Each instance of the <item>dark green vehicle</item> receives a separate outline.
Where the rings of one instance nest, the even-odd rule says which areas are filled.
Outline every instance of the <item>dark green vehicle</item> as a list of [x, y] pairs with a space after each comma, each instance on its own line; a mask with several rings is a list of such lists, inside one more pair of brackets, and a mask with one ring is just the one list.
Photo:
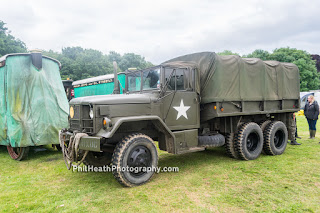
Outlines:
[[293, 113], [299, 110], [299, 70], [294, 64], [282, 63], [274, 61], [268, 61], [264, 62], [259, 59], [244, 59], [237, 56], [219, 56], [211, 52], [205, 52], [182, 56], [171, 60], [153, 68], [126, 73], [126, 86], [124, 94], [84, 97], [71, 100], [70, 105], [70, 128], [62, 131], [60, 135], [66, 161], [69, 167], [72, 162], [83, 159], [86, 165], [102, 166], [112, 164], [114, 177], [124, 186], [136, 186], [147, 182], [153, 175], [155, 170], [143, 169], [157, 167], [158, 155], [154, 141], [158, 141], [159, 149], [174, 154], [179, 154], [204, 150], [209, 147], [225, 146], [227, 154], [232, 157], [244, 160], [252, 160], [258, 158], [263, 149], [267, 155], [281, 155], [285, 150], [288, 138], [293, 139], [295, 130], [292, 117]]

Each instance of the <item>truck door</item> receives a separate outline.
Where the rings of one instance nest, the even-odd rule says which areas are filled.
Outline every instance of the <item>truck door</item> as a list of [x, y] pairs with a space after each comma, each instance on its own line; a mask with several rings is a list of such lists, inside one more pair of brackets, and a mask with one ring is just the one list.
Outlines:
[[167, 82], [167, 94], [164, 98], [163, 107], [164, 116], [164, 120], [168, 127], [172, 130], [182, 130], [200, 128], [200, 118], [199, 99], [198, 95], [195, 90], [195, 69], [187, 68], [164, 68], [164, 77], [163, 82]]

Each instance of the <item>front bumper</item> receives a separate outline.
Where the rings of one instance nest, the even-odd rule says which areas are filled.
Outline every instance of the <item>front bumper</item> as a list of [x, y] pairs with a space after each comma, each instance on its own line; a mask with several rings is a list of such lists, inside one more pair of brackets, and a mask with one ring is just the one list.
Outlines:
[[79, 149], [81, 150], [85, 150], [99, 152], [102, 150], [100, 149], [101, 143], [101, 137], [100, 137], [85, 136], [81, 138], [79, 144]]
[[[101, 151], [101, 147], [102, 137], [86, 136], [84, 136], [80, 138], [80, 140], [78, 146], [80, 150], [86, 150], [90, 151], [99, 152]], [[75, 138], [76, 134], [80, 134], [78, 133], [73, 133], [65, 130], [60, 132], [61, 136], [60, 137], [63, 141], [64, 146], [67, 147], [69, 146], [69, 142]]]

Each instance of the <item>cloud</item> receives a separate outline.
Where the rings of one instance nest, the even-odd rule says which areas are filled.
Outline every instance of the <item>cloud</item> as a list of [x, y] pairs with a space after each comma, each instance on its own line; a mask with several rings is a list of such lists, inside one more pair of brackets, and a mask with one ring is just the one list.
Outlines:
[[219, 52], [227, 49], [242, 54], [247, 54], [256, 49], [264, 49], [270, 51], [276, 48], [288, 46], [306, 50], [311, 53], [320, 53], [320, 44], [318, 40], [320, 28], [320, 24], [317, 24], [319, 1], [307, 1], [293, 0], [277, 1], [273, 0], [269, 1], [248, 0], [238, 1], [229, 0], [223, 1], [193, 0], [160, 1], [156, 2], [144, 0], [128, 1], [124, 0], [112, 1], [67, 1], [57, 0], [53, 2], [37, 0], [24, 1], [6, 0], [2, 4], [2, 17], [14, 36], [25, 42], [30, 49], [36, 48], [59, 51], [64, 47], [75, 46], [97, 49], [105, 53], [113, 50], [120, 53], [132, 52], [142, 55], [148, 60], [156, 64], [179, 55], [200, 51], [212, 51]]

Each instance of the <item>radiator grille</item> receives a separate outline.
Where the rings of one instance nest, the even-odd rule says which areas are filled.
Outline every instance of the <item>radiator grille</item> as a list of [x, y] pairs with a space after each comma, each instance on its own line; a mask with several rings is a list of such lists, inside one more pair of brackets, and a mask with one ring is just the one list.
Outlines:
[[88, 105], [71, 105], [74, 109], [74, 117], [70, 119], [70, 127], [73, 131], [77, 130], [81, 132], [88, 132], [93, 133], [93, 125], [94, 127], [93, 119], [90, 118], [89, 114], [90, 110], [90, 106]]

